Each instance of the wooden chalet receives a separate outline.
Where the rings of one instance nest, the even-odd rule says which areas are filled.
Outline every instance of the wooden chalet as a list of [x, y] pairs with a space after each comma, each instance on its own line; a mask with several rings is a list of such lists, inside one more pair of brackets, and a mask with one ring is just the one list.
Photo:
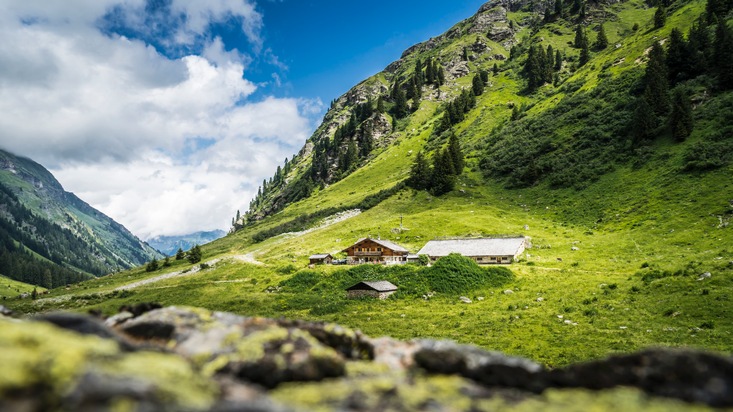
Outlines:
[[314, 254], [309, 257], [309, 263], [314, 265], [317, 264], [331, 264], [333, 260], [333, 256], [329, 254]]
[[354, 264], [373, 263], [382, 264], [402, 264], [407, 263], [408, 250], [392, 242], [384, 240], [367, 238], [362, 238], [353, 245], [343, 251], [347, 254], [347, 264]]
[[398, 287], [388, 281], [362, 281], [346, 289], [348, 298], [356, 298], [366, 296], [374, 297], [381, 299], [385, 299], [397, 291]]
[[514, 238], [488, 238], [466, 239], [434, 240], [428, 242], [418, 253], [418, 255], [427, 255], [433, 261], [453, 253], [457, 253], [467, 257], [471, 258], [479, 264], [509, 264], [516, 260], [524, 252], [527, 242], [527, 238], [523, 237], [518, 237]]

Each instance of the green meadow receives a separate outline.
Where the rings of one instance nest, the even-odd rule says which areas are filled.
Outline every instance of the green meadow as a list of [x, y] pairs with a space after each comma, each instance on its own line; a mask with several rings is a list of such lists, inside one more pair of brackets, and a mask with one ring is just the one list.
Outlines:
[[[733, 118], [733, 93], [724, 91], [698, 104], [694, 112], [696, 130], [683, 142], [674, 142], [666, 129], [645, 146], [631, 150], [625, 144], [627, 137], [614, 122], [629, 115], [632, 95], [616, 86], [634, 84], [643, 74], [646, 49], [676, 26], [686, 31], [704, 8], [704, 1], [676, 2], [663, 29], [654, 30], [651, 21], [654, 10], [638, 0], [606, 6], [609, 18], [603, 22], [612, 47], [594, 53], [588, 65], [576, 68], [578, 51], [566, 44], [572, 40], [574, 24], [563, 20], [533, 30], [524, 25], [516, 36], [562, 51], [568, 57], [556, 84], [546, 84], [531, 94], [525, 90], [520, 61], [504, 60], [473, 108], [452, 131], [460, 136], [467, 162], [452, 192], [438, 197], [400, 185], [408, 177], [416, 152], [440, 148], [447, 139], [432, 132], [441, 114], [438, 102], [424, 101], [413, 115], [397, 121], [389, 144], [379, 145], [354, 172], [334, 183], [317, 187], [311, 195], [204, 247], [202, 264], [177, 261], [152, 273], [142, 267], [57, 289], [36, 300], [7, 298], [3, 304], [24, 313], [58, 310], [116, 312], [120, 306], [138, 302], [196, 306], [254, 316], [281, 317], [335, 322], [377, 337], [449, 339], [531, 358], [553, 367], [653, 346], [692, 347], [727, 353], [733, 349], [733, 166], [722, 145], [730, 136], [711, 143], [710, 135], [724, 134]], [[308, 256], [319, 252], [343, 256], [342, 250], [366, 236], [392, 240], [415, 253], [431, 238], [520, 235], [529, 237], [531, 245], [516, 263], [494, 267], [445, 270], [418, 266], [386, 267], [308, 266]], [[537, 159], [522, 152], [525, 146], [547, 137], [561, 155], [538, 180], [526, 180], [516, 171]], [[344, 289], [358, 280], [391, 280], [401, 290], [387, 300], [347, 299]], [[471, 33], [419, 57], [454, 55], [484, 34]], [[472, 83], [467, 76], [440, 86], [449, 97]], [[685, 85], [699, 96], [706, 90], [706, 79], [696, 79]], [[481, 59], [467, 63], [471, 70], [490, 69], [495, 61]], [[593, 141], [586, 132], [592, 127], [599, 137], [613, 134], [615, 141]], [[330, 215], [352, 210], [350, 218], [333, 223]], [[527, 21], [529, 12], [508, 13], [512, 21]], [[513, 107], [523, 107], [523, 119], [511, 121]], [[305, 164], [297, 164], [289, 178], [308, 172]], [[501, 44], [489, 43], [494, 53], [509, 54]], [[415, 55], [407, 56], [403, 71], [414, 65]], [[382, 72], [371, 80], [389, 83]], [[578, 135], [585, 139], [583, 147], [574, 147]], [[588, 30], [591, 43], [596, 35], [592, 23]]]

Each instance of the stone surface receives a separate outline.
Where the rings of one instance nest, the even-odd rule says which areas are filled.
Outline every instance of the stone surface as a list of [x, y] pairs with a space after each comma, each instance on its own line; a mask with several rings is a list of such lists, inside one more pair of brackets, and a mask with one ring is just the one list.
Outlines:
[[42, 315], [30, 320], [0, 318], [0, 410], [17, 411], [73, 410], [196, 411], [385, 410], [493, 411], [498, 410], [687, 410], [693, 403], [715, 407], [733, 407], [733, 360], [729, 357], [689, 350], [656, 349], [550, 370], [530, 360], [449, 341], [419, 340], [401, 341], [385, 337], [373, 339], [351, 329], [330, 323], [256, 318], [189, 307], [169, 307], [148, 311], [138, 316], [126, 311], [108, 326], [92, 316], [62, 313]]

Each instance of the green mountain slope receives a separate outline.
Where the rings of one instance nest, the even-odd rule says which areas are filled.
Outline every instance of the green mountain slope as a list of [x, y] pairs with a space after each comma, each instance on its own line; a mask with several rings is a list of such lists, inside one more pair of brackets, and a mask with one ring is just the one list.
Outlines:
[[55, 287], [139, 265], [160, 254], [138, 239], [122, 226], [87, 204], [71, 193], [65, 192], [60, 184], [45, 168], [29, 159], [18, 157], [0, 150], [0, 236], [3, 244], [0, 259], [0, 273], [14, 279], [47, 287]]
[[[109, 312], [130, 301], [158, 301], [164, 304], [187, 304], [248, 314], [335, 321], [378, 336], [449, 338], [538, 359], [551, 367], [652, 345], [695, 346], [724, 351], [733, 349], [730, 297], [733, 292], [733, 188], [731, 160], [733, 97], [722, 68], [733, 59], [719, 59], [729, 48], [721, 22], [731, 23], [730, 4], [683, 1], [663, 3], [664, 24], [655, 28], [657, 9], [640, 0], [614, 2], [559, 2], [560, 10], [533, 1], [492, 1], [444, 34], [407, 50], [401, 59], [338, 98], [302, 150], [265, 183], [230, 235], [203, 247], [205, 267], [180, 261], [151, 275], [139, 269], [80, 284], [71, 291], [52, 291], [52, 299], [17, 306], [25, 312], [56, 308], [58, 300], [81, 309], [96, 308]], [[521, 234], [531, 237], [532, 245], [517, 264], [508, 266], [515, 276], [500, 283], [477, 283], [452, 292], [424, 293], [425, 272], [416, 267], [329, 267], [307, 268], [310, 253], [338, 253], [358, 239], [369, 235], [393, 241], [415, 252], [433, 237]], [[687, 37], [691, 28], [703, 26], [708, 46], [684, 42], [692, 60], [708, 62], [681, 75], [666, 61], [669, 108], [644, 117], [643, 104], [657, 104], [653, 79], [654, 43], [659, 41], [666, 52], [676, 27]], [[453, 184], [452, 190], [415, 190], [410, 171], [420, 152], [432, 166], [454, 136], [460, 142], [465, 162], [463, 170], [441, 171]], [[388, 278], [405, 291], [386, 301], [347, 300], [342, 288], [347, 281]], [[674, 120], [686, 118], [672, 108], [673, 97], [682, 94], [689, 100], [694, 125], [682, 139]], [[583, 29], [588, 50], [574, 46], [578, 25]], [[560, 53], [560, 64], [548, 65], [547, 46]], [[601, 23], [609, 45], [595, 48]], [[485, 77], [483, 88], [475, 86], [476, 76]], [[472, 304], [461, 303], [459, 296], [470, 297]]]

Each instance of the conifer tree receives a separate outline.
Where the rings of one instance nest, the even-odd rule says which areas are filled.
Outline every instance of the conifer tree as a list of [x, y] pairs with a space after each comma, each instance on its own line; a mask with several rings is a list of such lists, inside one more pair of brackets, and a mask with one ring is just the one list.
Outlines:
[[373, 137], [371, 129], [367, 127], [362, 127], [361, 138], [359, 144], [359, 152], [361, 157], [366, 157], [373, 149]]
[[684, 141], [692, 132], [694, 125], [694, 120], [692, 114], [692, 108], [689, 97], [685, 91], [678, 88], [673, 94], [672, 103], [672, 109], [669, 118], [669, 123], [673, 138], [679, 142]]
[[456, 175], [462, 174], [465, 164], [464, 157], [459, 140], [455, 133], [451, 133], [448, 144], [448, 152], [451, 158], [453, 168]]
[[175, 256], [175, 260], [182, 260], [185, 256], [184, 252], [183, 252], [182, 248], [179, 247], [177, 251]]
[[431, 178], [431, 171], [428, 162], [425, 158], [421, 150], [417, 155], [413, 164], [407, 184], [415, 190], [423, 190], [428, 189]]
[[430, 190], [433, 195], [438, 196], [449, 192], [454, 189], [455, 179], [455, 174], [450, 155], [447, 150], [443, 150], [434, 155], [433, 169], [431, 176]]
[[401, 88], [397, 87], [395, 94], [395, 104], [392, 110], [395, 117], [399, 119], [405, 117], [409, 113], [409, 109], [407, 103], [407, 98], [404, 92]]
[[723, 90], [727, 90], [733, 88], [733, 34], [731, 30], [728, 26], [725, 19], [721, 18], [717, 25], [713, 45], [712, 67], [713, 71], [717, 76], [718, 83], [718, 87]]
[[528, 56], [524, 66], [524, 73], [528, 82], [527, 86], [530, 91], [534, 90], [543, 84], [544, 77], [543, 72], [535, 45], [531, 45], [528, 52]]
[[158, 270], [159, 266], [157, 259], [153, 258], [146, 266], [146, 271], [148, 272], [152, 272]]
[[552, 47], [552, 45], [548, 45], [546, 55], [546, 61], [547, 69], [550, 73], [550, 77], [551, 75], [555, 65], [555, 55], [554, 50]]
[[597, 50], [601, 50], [605, 49], [608, 45], [608, 41], [603, 24], [599, 24], [599, 30], [596, 41], [594, 44], [594, 48]]
[[468, 51], [467, 47], [463, 47], [463, 50], [462, 57], [464, 61], [468, 61], [469, 59]]
[[643, 97], [637, 99], [637, 102], [634, 114], [632, 119], [631, 132], [635, 145], [637, 145], [649, 139], [657, 125], [656, 115], [647, 101], [648, 100]]
[[188, 251], [187, 256], [188, 261], [193, 264], [200, 262], [202, 258], [202, 252], [199, 245], [196, 245]]
[[585, 35], [582, 25], [577, 25], [575, 30], [574, 47], [579, 49], [582, 48], [584, 43], [586, 42]]
[[663, 28], [666, 22], [666, 11], [662, 3], [660, 1], [659, 4], [656, 11], [655, 10], [654, 19], [654, 28], [657, 29]]
[[425, 73], [426, 83], [429, 84], [434, 84], [435, 82], [435, 70], [434, 65], [432, 59], [432, 57], [429, 57], [426, 61], [425, 68], [426, 66]]
[[442, 66], [436, 60], [436, 74], [437, 72], [438, 85], [440, 86], [444, 85], [446, 80], [445, 77], [445, 72]]
[[382, 96], [379, 96], [378, 100], [377, 101], [377, 112], [380, 113], [384, 113], [385, 111], [384, 100]]
[[695, 76], [703, 73], [707, 71], [709, 66], [709, 61], [712, 55], [712, 45], [706, 22], [701, 15], [700, 19], [692, 25], [688, 34], [688, 44], [691, 55], [690, 60], [693, 74], [690, 76]]
[[666, 69], [664, 51], [661, 45], [655, 41], [649, 54], [649, 60], [646, 70], [644, 79], [645, 87], [644, 98], [657, 116], [665, 116], [668, 112], [670, 103], [669, 96], [669, 88]]
[[668, 78], [671, 85], [687, 79], [692, 75], [693, 69], [693, 54], [679, 29], [673, 27], [669, 38], [666, 55], [666, 63], [668, 71]]
[[578, 61], [579, 66], [582, 66], [586, 64], [590, 59], [590, 52], [587, 41], [586, 41], [581, 49], [579, 57], [579, 63]]
[[571, 11], [572, 14], [576, 14], [577, 13], [581, 10], [582, 4], [581, 0], [574, 0], [570, 11]]
[[563, 3], [562, 0], [555, 0], [554, 7], [554, 12], [555, 16], [560, 17], [562, 16], [563, 7]]
[[554, 61], [554, 67], [555, 71], [558, 71], [562, 69], [562, 65], [563, 61], [562, 55], [559, 49], [558, 51], [557, 49]]
[[482, 79], [480, 74], [478, 74], [473, 77], [472, 84], [472, 88], [474, 95], [478, 96], [482, 94], [483, 94], [484, 89], [485, 85]]

